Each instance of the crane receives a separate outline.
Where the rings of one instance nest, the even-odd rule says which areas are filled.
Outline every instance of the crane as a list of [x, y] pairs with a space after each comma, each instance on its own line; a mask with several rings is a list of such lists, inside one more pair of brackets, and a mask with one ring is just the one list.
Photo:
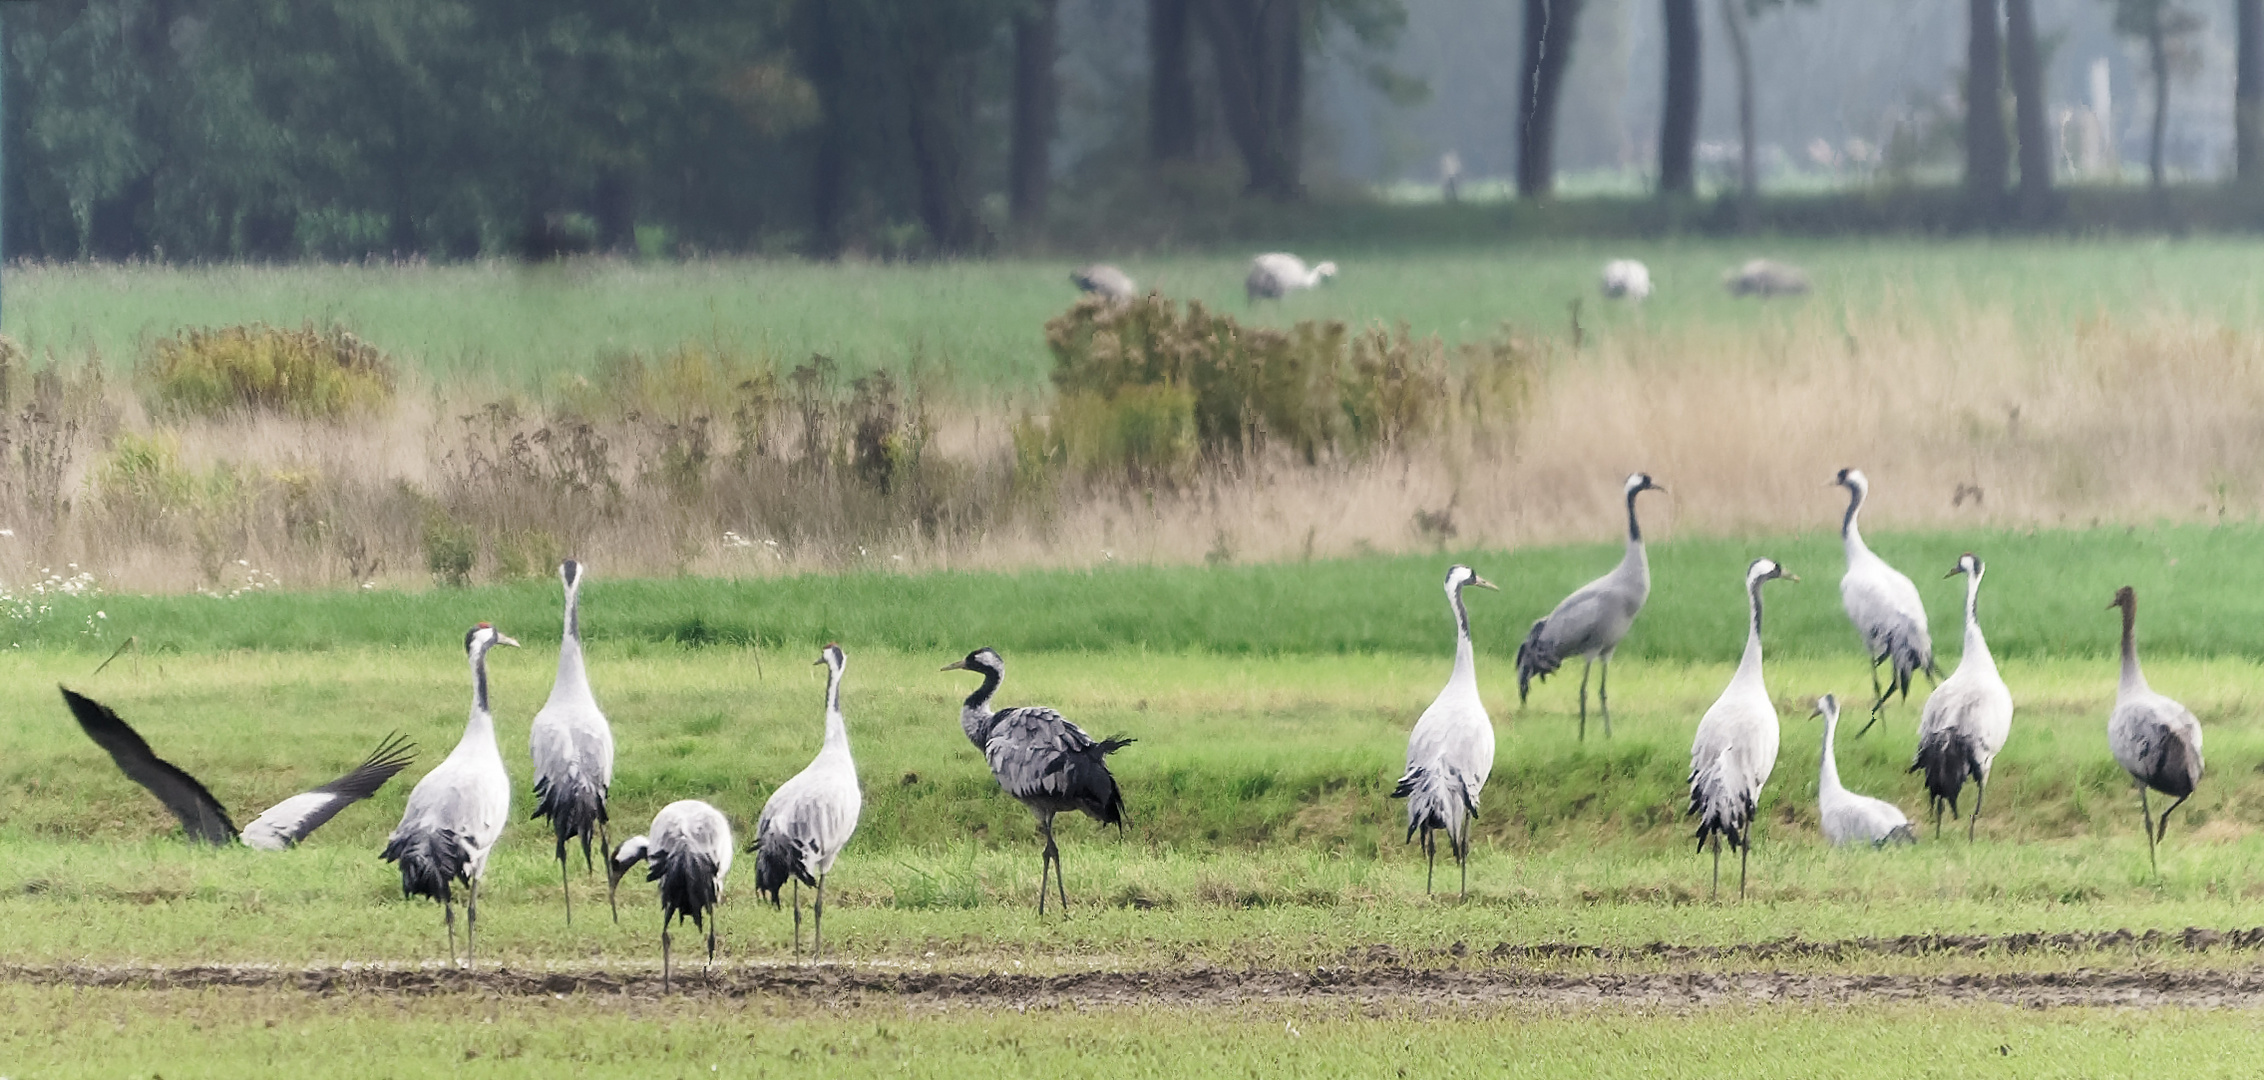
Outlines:
[[[1923, 670], [1931, 681], [1937, 672], [1924, 607], [1911, 580], [1868, 549], [1860, 533], [1857, 516], [1868, 494], [1868, 480], [1859, 469], [1842, 468], [1830, 484], [1847, 488], [1851, 494], [1841, 530], [1847, 565], [1841, 584], [1842, 604], [1864, 642], [1876, 695], [1870, 719], [1858, 733], [1859, 738], [1877, 722], [1886, 702], [1898, 689], [1906, 702], [1912, 673]], [[1890, 665], [1890, 678], [1884, 689], [1880, 689], [1877, 669], [1882, 662]]]
[[1534, 622], [1516, 657], [1521, 705], [1525, 702], [1530, 682], [1553, 674], [1567, 657], [1580, 656], [1584, 662], [1580, 696], [1580, 738], [1584, 740], [1589, 670], [1600, 657], [1603, 669], [1598, 698], [1607, 739], [1611, 732], [1608, 709], [1608, 673], [1612, 655], [1645, 604], [1650, 588], [1649, 564], [1636, 509], [1636, 497], [1645, 490], [1666, 491], [1643, 472], [1628, 476], [1624, 490], [1628, 526], [1626, 546], [1621, 562], [1609, 573], [1583, 586], [1561, 601], [1548, 615]]
[[828, 667], [823, 743], [813, 762], [774, 791], [765, 804], [758, 821], [755, 840], [748, 850], [756, 853], [756, 889], [779, 907], [781, 887], [794, 880], [794, 947], [799, 950], [801, 916], [799, 889], [803, 883], [815, 887], [813, 957], [822, 957], [822, 917], [825, 878], [856, 828], [861, 810], [861, 792], [838, 695], [847, 659], [839, 644], [827, 644], [816, 664]]
[[422, 895], [443, 903], [452, 964], [456, 956], [452, 881], [466, 885], [466, 966], [475, 961], [477, 893], [489, 856], [508, 819], [511, 787], [496, 739], [489, 697], [486, 653], [496, 645], [517, 647], [519, 643], [484, 621], [467, 632], [465, 644], [473, 679], [473, 701], [464, 735], [452, 753], [413, 787], [402, 819], [380, 856], [399, 867], [404, 897]]
[[1930, 694], [1923, 708], [1916, 755], [1908, 771], [1923, 773], [1939, 836], [1943, 807], [1955, 818], [1962, 786], [1969, 777], [1976, 784], [1976, 802], [1968, 819], [1969, 843], [1973, 842], [1994, 759], [2007, 741], [2014, 710], [2012, 697], [1993, 661], [1977, 619], [1977, 595], [1986, 566], [1971, 552], [1963, 554], [1948, 576], [1967, 575], [1963, 650], [1957, 668]]
[[1121, 790], [1105, 759], [1135, 740], [1119, 736], [1096, 740], [1053, 708], [1027, 705], [993, 712], [989, 706], [1003, 678], [1004, 660], [987, 646], [943, 667], [942, 671], [967, 670], [983, 675], [982, 685], [965, 700], [961, 713], [962, 731], [984, 756], [1001, 789], [1033, 811], [1046, 842], [1042, 853], [1039, 912], [1045, 912], [1047, 872], [1051, 871], [1064, 914], [1068, 906], [1053, 821], [1058, 813], [1080, 811], [1104, 825], [1116, 825], [1122, 832], [1124, 803]]
[[1818, 795], [1820, 822], [1826, 838], [1835, 846], [1857, 839], [1879, 848], [1891, 841], [1914, 842], [1911, 823], [1900, 809], [1884, 800], [1851, 792], [1843, 786], [1836, 762], [1834, 739], [1840, 714], [1836, 696], [1826, 693], [1818, 701], [1814, 714], [1824, 720]]
[[1253, 261], [1245, 281], [1247, 300], [1253, 303], [1261, 299], [1280, 299], [1291, 292], [1313, 288], [1338, 273], [1337, 263], [1326, 261], [1310, 268], [1297, 256], [1279, 252], [1258, 255]]
[[[2135, 648], [2134, 629], [2137, 603], [2133, 589], [2127, 585], [2118, 589], [2109, 607], [2122, 609], [2121, 672], [2115, 703], [2108, 725], [2109, 746], [2115, 758], [2133, 778], [2139, 790], [2151, 866], [2159, 875], [2156, 848], [2166, 834], [2167, 816], [2192, 795], [2203, 773], [2202, 732], [2197, 718], [2183, 705], [2150, 689], [2141, 670]], [[2174, 799], [2157, 820], [2152, 815], [2146, 794], [2150, 788]]]
[[1601, 291], [1607, 299], [1646, 300], [1652, 291], [1652, 281], [1646, 265], [1639, 261], [1630, 259], [1615, 259], [1608, 262], [1602, 270]]
[[1072, 272], [1069, 279], [1084, 293], [1097, 296], [1113, 304], [1123, 304], [1139, 297], [1135, 280], [1114, 265], [1103, 263], [1094, 263]]
[[[734, 842], [727, 818], [713, 806], [701, 800], [679, 800], [664, 807], [654, 818], [647, 834], [631, 837], [610, 855], [608, 871], [609, 903], [614, 903], [619, 881], [639, 862], [649, 862], [648, 881], [656, 881], [663, 912], [663, 993], [670, 989], [671, 923], [678, 918], [689, 920], [706, 933], [708, 962], [712, 966], [717, 945], [713, 911], [719, 903], [721, 886], [733, 862]], [[613, 915], [618, 922], [617, 903]]]
[[1495, 757], [1495, 735], [1479, 693], [1474, 670], [1474, 653], [1462, 591], [1467, 586], [1499, 589], [1465, 565], [1450, 566], [1443, 585], [1456, 623], [1456, 648], [1449, 680], [1412, 729], [1408, 745], [1406, 769], [1390, 795], [1408, 800], [1408, 840], [1420, 834], [1427, 861], [1426, 894], [1431, 891], [1435, 867], [1435, 833], [1444, 831], [1461, 872], [1461, 895], [1467, 896], [1468, 825], [1476, 812]]
[[1712, 838], [1714, 859], [1714, 894], [1718, 896], [1721, 844], [1725, 837], [1740, 854], [1740, 899], [1745, 896], [1750, 834], [1758, 797], [1773, 769], [1779, 744], [1779, 721], [1764, 681], [1762, 644], [1763, 586], [1770, 580], [1800, 580], [1769, 558], [1760, 558], [1751, 563], [1745, 578], [1749, 604], [1749, 629], [1744, 653], [1729, 685], [1701, 719], [1692, 745], [1689, 814], [1700, 817], [1696, 837], [1701, 852]]
[[277, 851], [293, 847], [352, 803], [369, 797], [414, 760], [413, 746], [392, 733], [358, 767], [318, 788], [289, 797], [260, 814], [239, 833], [220, 803], [193, 776], [156, 756], [145, 740], [109, 707], [66, 688], [60, 688], [65, 702], [86, 734], [109, 754], [125, 775], [152, 793], [178, 819], [189, 839], [219, 847], [238, 841], [253, 849]]
[[548, 699], [533, 719], [529, 747], [534, 773], [535, 809], [530, 819], [548, 818], [554, 830], [567, 922], [571, 925], [571, 892], [568, 880], [568, 841], [579, 837], [587, 867], [591, 862], [591, 841], [595, 835], [601, 851], [611, 846], [606, 835], [607, 804], [614, 767], [614, 739], [606, 717], [591, 692], [578, 622], [578, 594], [585, 574], [582, 565], [571, 559], [561, 562], [560, 575], [564, 589], [564, 622], [556, 677]]

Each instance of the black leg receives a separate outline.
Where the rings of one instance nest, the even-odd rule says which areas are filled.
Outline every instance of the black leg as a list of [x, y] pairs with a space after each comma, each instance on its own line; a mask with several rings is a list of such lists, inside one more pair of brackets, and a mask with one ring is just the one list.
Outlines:
[[2149, 845], [2150, 867], [2159, 878], [2158, 861], [2156, 853], [2157, 840], [2145, 785], [2142, 781], [2138, 786], [2141, 797], [2142, 813], [2142, 821]]
[[664, 977], [663, 990], [665, 994], [671, 991], [671, 957], [672, 937], [670, 931], [670, 920], [664, 915], [664, 924], [662, 937], [664, 962], [663, 971]]
[[1608, 652], [1601, 657], [1601, 669], [1599, 675], [1598, 702], [1603, 723], [1604, 734], [1607, 739], [1611, 737], [1612, 731], [1608, 703], [1608, 679], [1611, 656]]
[[1983, 804], [1985, 800], [1986, 781], [1976, 777], [1976, 803], [1973, 813], [1968, 817], [1969, 833], [1969, 845], [1974, 843], [1978, 820], [1981, 815]]
[[1427, 858], [1426, 891], [1427, 896], [1433, 892], [1433, 886], [1435, 878], [1435, 837], [1432, 829], [1426, 828], [1422, 831], [1422, 844]]
[[1584, 741], [1588, 682], [1593, 662], [1592, 658], [1584, 658], [1583, 677], [1579, 692], [1579, 739]]
[[468, 883], [466, 930], [466, 967], [476, 967], [476, 934], [478, 881]]
[[2167, 821], [2172, 812], [2180, 806], [2190, 796], [2181, 796], [2167, 808], [2157, 820], [2156, 831], [2157, 840], [2166, 838]]
[[1863, 737], [1879, 720], [1890, 689], [1882, 689], [1878, 676], [1879, 659], [1873, 659], [1871, 666], [1871, 678], [1874, 688], [1875, 699], [1869, 719], [1862, 729], [1858, 731], [1857, 738]]
[[1940, 837], [1943, 811], [1945, 800], [1933, 795], [1930, 800], [1934, 814], [1934, 836], [1937, 841]]
[[1718, 832], [1713, 838], [1713, 884], [1710, 899], [1718, 900], [1720, 869], [1720, 852], [1721, 842]]
[[453, 911], [452, 900], [444, 898], [444, 923], [446, 928], [449, 944], [450, 963], [453, 967], [457, 962], [455, 926]]
[[1740, 854], [1740, 877], [1739, 900], [1744, 900], [1746, 896], [1747, 874], [1747, 868], [1750, 850], [1750, 838], [1747, 843], [1739, 846]]
[[568, 876], [568, 860], [565, 852], [562, 848], [559, 852], [559, 860], [561, 872], [562, 892], [565, 898], [566, 924], [571, 927], [571, 895], [570, 882]]
[[818, 877], [813, 905], [813, 959], [822, 959], [822, 920], [825, 874], [821, 873]]
[[1463, 833], [1455, 842], [1455, 853], [1460, 870], [1460, 899], [1467, 900], [1467, 857], [1468, 853], [1467, 824], [1466, 819]]
[[799, 878], [793, 881], [793, 948], [795, 953], [799, 955], [801, 920], [801, 907], [799, 895]]

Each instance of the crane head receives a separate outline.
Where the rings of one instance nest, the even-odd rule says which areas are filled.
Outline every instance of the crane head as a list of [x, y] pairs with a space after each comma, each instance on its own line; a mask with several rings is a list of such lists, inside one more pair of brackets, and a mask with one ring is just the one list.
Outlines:
[[1821, 696], [1816, 702], [1810, 717], [1824, 717], [1828, 722], [1836, 722], [1839, 715], [1839, 706], [1835, 695], [1828, 693]]
[[565, 588], [570, 591], [577, 588], [582, 574], [582, 568], [578, 561], [568, 558], [561, 563], [559, 572]]
[[645, 836], [635, 836], [621, 844], [608, 859], [608, 871], [609, 904], [612, 908], [614, 920], [618, 924], [617, 888], [619, 882], [632, 867], [645, 860], [649, 849], [649, 839]]
[[821, 656], [813, 662], [813, 666], [827, 666], [834, 670], [839, 670], [845, 666], [845, 652], [838, 643], [828, 643], [821, 651]]
[[1756, 588], [1767, 580], [1781, 579], [1796, 583], [1800, 580], [1798, 576], [1787, 571], [1779, 564], [1769, 558], [1763, 557], [1755, 560], [1749, 567], [1747, 578], [1749, 588]]
[[1860, 469], [1850, 468], [1841, 468], [1828, 486], [1840, 486], [1848, 488], [1859, 495], [1867, 491], [1868, 485], [1867, 478]]
[[1651, 490], [1663, 492], [1667, 490], [1661, 485], [1657, 484], [1649, 474], [1638, 472], [1630, 475], [1627, 480], [1625, 490], [1627, 495], [1632, 496], [1642, 491]]
[[1956, 565], [1944, 577], [1954, 577], [1964, 573], [1978, 578], [1984, 572], [1984, 566], [1981, 560], [1971, 552], [1967, 552], [1960, 557]]
[[1316, 281], [1324, 281], [1332, 278], [1338, 273], [1339, 267], [1332, 261], [1323, 261], [1312, 269]]
[[1465, 586], [1473, 586], [1498, 591], [1499, 587], [1485, 579], [1468, 566], [1458, 564], [1450, 567], [1445, 582], [1445, 587], [1450, 594], [1455, 593]]
[[2135, 593], [2131, 586], [2125, 585], [2118, 588], [2108, 608], [2122, 608], [2128, 611], [2134, 611], [2136, 606]]
[[1003, 660], [992, 648], [984, 647], [969, 653], [964, 659], [942, 666], [941, 671], [966, 670], [986, 674], [1003, 675]]
[[520, 643], [503, 634], [490, 623], [482, 622], [475, 625], [466, 635], [465, 644], [467, 653], [482, 652], [496, 645], [518, 647]]

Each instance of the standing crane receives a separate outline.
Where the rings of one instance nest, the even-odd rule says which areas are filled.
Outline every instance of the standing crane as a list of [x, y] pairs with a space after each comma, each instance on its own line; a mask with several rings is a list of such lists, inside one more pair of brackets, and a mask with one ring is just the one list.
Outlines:
[[983, 684], [964, 701], [961, 716], [962, 731], [984, 756], [1001, 788], [1031, 810], [1046, 841], [1042, 854], [1039, 912], [1046, 910], [1046, 874], [1051, 871], [1064, 914], [1068, 907], [1060, 857], [1054, 834], [1054, 819], [1058, 813], [1081, 811], [1102, 824], [1123, 828], [1123, 796], [1105, 758], [1135, 741], [1121, 736], [1095, 740], [1051, 707], [1021, 706], [993, 712], [989, 706], [1003, 678], [1004, 661], [994, 650], [985, 647], [942, 667], [942, 671], [965, 670], [982, 674]]
[[[2159, 875], [2156, 848], [2166, 833], [2167, 817], [2194, 792], [2203, 773], [2202, 732], [2197, 718], [2183, 705], [2150, 689], [2142, 673], [2135, 648], [2134, 631], [2137, 602], [2132, 587], [2121, 586], [2109, 607], [2122, 609], [2121, 671], [2116, 700], [2108, 726], [2109, 746], [2116, 760], [2132, 776], [2139, 789], [2143, 820], [2149, 845], [2150, 866]], [[2149, 788], [2175, 799], [2156, 820], [2152, 815], [2147, 796]]]
[[[1859, 469], [1842, 468], [1831, 484], [1848, 488], [1851, 497], [1841, 527], [1847, 567], [1840, 586], [1844, 608], [1862, 638], [1870, 663], [1875, 696], [1870, 719], [1858, 733], [1859, 738], [1878, 722], [1886, 701], [1899, 689], [1906, 702], [1912, 673], [1923, 669], [1931, 681], [1937, 673], [1924, 608], [1912, 581], [1872, 552], [1863, 541], [1858, 526], [1858, 514], [1868, 494], [1868, 480]], [[1881, 663], [1890, 663], [1890, 679], [1882, 690], [1877, 670]]]
[[1745, 579], [1750, 613], [1747, 645], [1732, 680], [1700, 721], [1692, 747], [1689, 814], [1700, 817], [1696, 837], [1700, 852], [1713, 839], [1714, 893], [1718, 897], [1721, 845], [1724, 838], [1740, 853], [1740, 899], [1744, 898], [1751, 829], [1759, 796], [1774, 767], [1780, 737], [1778, 717], [1764, 682], [1762, 642], [1763, 584], [1775, 579], [1800, 580], [1766, 557], [1751, 563]]
[[1851, 792], [1843, 786], [1837, 766], [1834, 741], [1840, 713], [1836, 696], [1826, 693], [1818, 701], [1814, 715], [1821, 717], [1824, 722], [1820, 764], [1818, 801], [1821, 827], [1828, 841], [1836, 846], [1858, 839], [1879, 848], [1891, 841], [1915, 842], [1910, 821], [1899, 808], [1883, 800]]
[[105, 750], [128, 777], [149, 791], [178, 819], [189, 839], [220, 847], [239, 841], [253, 849], [278, 851], [293, 847], [353, 802], [369, 797], [414, 760], [413, 746], [393, 733], [356, 768], [322, 786], [287, 798], [261, 813], [239, 833], [221, 804], [193, 776], [156, 756], [145, 740], [108, 707], [63, 687], [63, 699], [86, 734]]
[[519, 643], [483, 621], [469, 631], [465, 640], [473, 681], [473, 701], [464, 735], [452, 753], [413, 787], [402, 820], [390, 837], [380, 857], [399, 866], [404, 897], [420, 895], [442, 902], [452, 964], [456, 958], [452, 881], [467, 887], [465, 965], [475, 962], [477, 893], [489, 856], [508, 819], [511, 787], [496, 739], [490, 704], [486, 656], [494, 645], [517, 647]]
[[1607, 739], [1611, 733], [1608, 708], [1608, 673], [1612, 655], [1645, 604], [1650, 588], [1650, 570], [1636, 509], [1637, 495], [1646, 490], [1666, 491], [1643, 472], [1628, 476], [1624, 491], [1628, 526], [1626, 548], [1622, 560], [1610, 573], [1583, 586], [1564, 599], [1546, 616], [1534, 622], [1516, 657], [1521, 705], [1525, 702], [1530, 682], [1553, 674], [1567, 657], [1580, 656], [1584, 662], [1580, 696], [1580, 737], [1584, 742], [1588, 679], [1591, 668], [1600, 657], [1603, 669], [1598, 698]]
[[529, 747], [534, 771], [535, 808], [531, 819], [548, 818], [554, 830], [568, 925], [571, 921], [571, 890], [567, 880], [569, 840], [580, 838], [586, 868], [591, 863], [591, 839], [596, 836], [601, 851], [611, 847], [606, 832], [608, 795], [614, 767], [614, 740], [606, 717], [598, 705], [589, 685], [578, 620], [578, 595], [584, 568], [571, 558], [559, 566], [564, 588], [564, 621], [557, 673], [550, 695], [532, 722]]
[[1970, 552], [1963, 555], [1948, 576], [1967, 575], [1963, 650], [1957, 668], [1932, 692], [1923, 707], [1916, 756], [1908, 771], [1922, 772], [1934, 815], [1937, 839], [1945, 804], [1954, 819], [1963, 783], [1969, 778], [1976, 784], [1976, 802], [1968, 819], [1969, 843], [1973, 842], [1994, 759], [2007, 741], [2014, 710], [2013, 700], [1993, 661], [1977, 619], [1977, 595], [1985, 569], [1983, 562]]
[[654, 818], [648, 834], [631, 837], [609, 856], [608, 876], [609, 900], [619, 921], [615, 895], [621, 878], [640, 861], [649, 862], [648, 881], [657, 881], [663, 913], [663, 993], [670, 989], [671, 923], [678, 918], [688, 919], [706, 933], [708, 962], [712, 967], [716, 948], [714, 910], [719, 903], [721, 886], [731, 867], [735, 845], [727, 818], [713, 806], [700, 800], [681, 800], [666, 805]]
[[1253, 261], [1245, 281], [1247, 301], [1254, 303], [1261, 299], [1281, 299], [1290, 292], [1311, 289], [1338, 273], [1337, 263], [1326, 261], [1310, 268], [1297, 256], [1284, 253], [1259, 254]]
[[1415, 725], [1409, 739], [1406, 769], [1390, 795], [1408, 800], [1408, 840], [1420, 833], [1427, 861], [1426, 893], [1431, 892], [1435, 868], [1435, 833], [1444, 831], [1461, 872], [1461, 895], [1466, 897], [1469, 827], [1495, 758], [1495, 737], [1474, 676], [1474, 653], [1462, 591], [1466, 586], [1499, 589], [1465, 565], [1454, 565], [1448, 571], [1443, 585], [1456, 623], [1456, 650], [1449, 680]]
[[839, 692], [847, 658], [839, 644], [828, 644], [817, 662], [829, 668], [825, 705], [824, 739], [820, 750], [810, 765], [774, 791], [763, 807], [750, 851], [757, 853], [756, 889], [779, 907], [781, 887], [794, 880], [794, 945], [798, 952], [801, 920], [799, 886], [810, 883], [817, 891], [813, 905], [814, 957], [822, 957], [822, 921], [824, 882], [838, 855], [855, 831], [861, 810], [861, 791], [840, 705]]

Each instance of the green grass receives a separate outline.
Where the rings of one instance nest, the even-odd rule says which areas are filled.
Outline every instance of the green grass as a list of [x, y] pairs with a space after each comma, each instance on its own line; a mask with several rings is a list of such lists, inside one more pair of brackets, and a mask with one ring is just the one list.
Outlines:
[[[874, 552], [871, 572], [782, 578], [609, 580], [598, 565], [587, 593], [587, 637], [622, 648], [725, 646], [811, 650], [826, 642], [932, 653], [939, 663], [986, 644], [1004, 652], [1198, 652], [1231, 656], [1446, 655], [1452, 631], [1439, 585], [1451, 560], [1467, 561], [1505, 589], [1468, 597], [1479, 652], [1506, 662], [1531, 624], [1569, 591], [1613, 566], [1619, 545], [1598, 544], [1223, 567], [1143, 567], [997, 572], [890, 573], [884, 552]], [[2244, 524], [1887, 534], [1869, 537], [1876, 551], [1912, 575], [1926, 601], [1945, 673], [1960, 644], [1964, 581], [1942, 579], [1962, 551], [1977, 551], [1988, 563], [1981, 610], [1993, 653], [2002, 658], [2112, 656], [2120, 623], [2105, 607], [2115, 587], [2130, 583], [2140, 592], [2142, 645], [2147, 657], [2264, 656], [2264, 564], [2253, 557], [2264, 527]], [[422, 591], [253, 592], [230, 599], [121, 595], [57, 599], [49, 616], [0, 623], [0, 643], [105, 653], [130, 634], [146, 653], [446, 646], [474, 621], [493, 621], [530, 644], [556, 642], [557, 585], [539, 578], [515, 585]], [[1793, 536], [1652, 541], [1653, 597], [1620, 653], [1621, 660], [1734, 661], [1744, 640], [1743, 569], [1756, 555], [1774, 557], [1805, 580], [1769, 588], [1769, 648], [1776, 657], [1840, 656], [1856, 648], [1836, 590], [1844, 561], [1835, 532]], [[1818, 494], [1820, 515], [1836, 510], [1834, 497]]]
[[1076, 1009], [907, 1011], [887, 1006], [824, 1009], [757, 998], [485, 1000], [469, 1008], [460, 1000], [206, 991], [147, 992], [6, 987], [0, 995], [12, 1019], [0, 1032], [0, 1066], [21, 1077], [321, 1075], [332, 1077], [552, 1077], [564, 1066], [581, 1076], [1243, 1077], [1247, 1076], [1438, 1077], [1868, 1077], [1872, 1076], [2227, 1077], [2252, 1075], [2260, 1044], [2256, 1013], [2245, 1010], [2023, 1009], [2001, 1005], [1901, 1003], [1871, 1006], [1727, 1005], [1704, 1009], [1249, 1006], [1210, 1011], [1151, 1006]]
[[[1041, 324], [1074, 299], [1066, 278], [1076, 259], [908, 265], [737, 261], [690, 264], [573, 263], [561, 266], [261, 267], [42, 266], [9, 271], [6, 331], [39, 353], [131, 358], [143, 342], [189, 327], [264, 321], [285, 326], [337, 322], [435, 376], [541, 389], [615, 351], [662, 351], [688, 339], [765, 352], [791, 365], [818, 351], [855, 371], [881, 365], [922, 370], [950, 385], [1027, 390], [1041, 387], [1052, 363], [1044, 351]], [[2058, 326], [2102, 314], [2132, 318], [2170, 309], [2244, 328], [2259, 325], [2262, 308], [2247, 282], [2260, 245], [2253, 239], [1951, 242], [1680, 239], [1618, 242], [1552, 241], [1416, 250], [1365, 242], [1334, 251], [1307, 245], [1304, 255], [1340, 261], [1345, 272], [1327, 289], [1252, 313], [1262, 323], [1316, 317], [1398, 322], [1457, 341], [1492, 335], [1504, 321], [1555, 338], [1569, 335], [1568, 302], [1584, 297], [1583, 322], [1591, 336], [1693, 325], [1769, 329], [1810, 310], [1956, 313], [1992, 308], [2029, 324]], [[1128, 258], [1122, 264], [1145, 286], [1241, 311], [1246, 251], [1213, 255]], [[1761, 254], [1797, 261], [1814, 273], [1818, 293], [1804, 302], [1763, 304], [1729, 299], [1717, 285], [1725, 268]], [[1644, 306], [1607, 305], [1595, 297], [1594, 278], [1604, 258], [1624, 255], [1648, 261], [1660, 292]]]

